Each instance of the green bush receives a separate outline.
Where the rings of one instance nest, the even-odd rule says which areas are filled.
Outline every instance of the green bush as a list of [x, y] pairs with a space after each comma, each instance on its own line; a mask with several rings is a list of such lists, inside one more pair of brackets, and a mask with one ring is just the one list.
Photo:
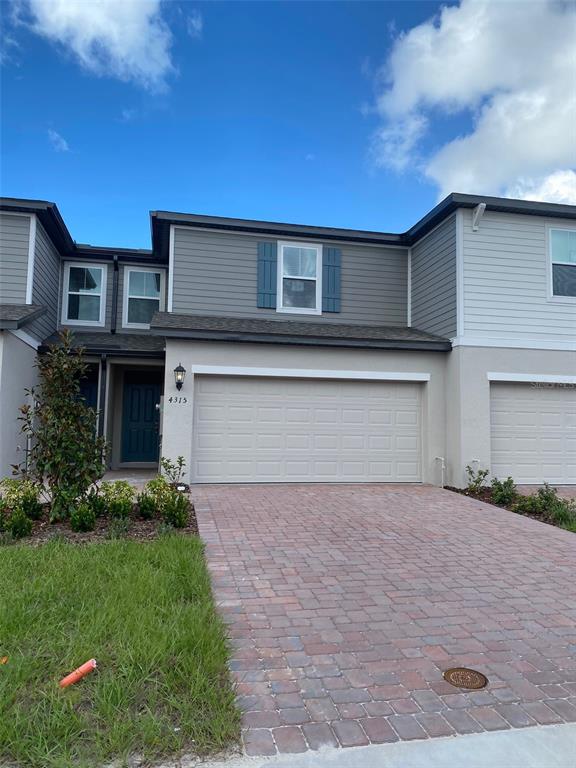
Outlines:
[[2, 495], [2, 506], [12, 511], [20, 510], [29, 518], [35, 520], [41, 516], [42, 510], [42, 505], [39, 500], [39, 488], [35, 483], [28, 479], [15, 479], [5, 478], [0, 483], [0, 491]]
[[159, 475], [151, 480], [145, 485], [144, 492], [145, 493], [153, 498], [157, 509], [160, 510], [163, 505], [165, 499], [170, 495], [173, 490], [169, 483], [164, 476]]
[[478, 470], [474, 470], [470, 465], [466, 465], [466, 470], [468, 481], [466, 490], [473, 495], [477, 495], [482, 489], [484, 487], [485, 481], [489, 473], [489, 469]]
[[188, 498], [182, 493], [175, 489], [171, 489], [171, 493], [163, 500], [163, 506], [160, 511], [164, 522], [176, 528], [182, 528], [186, 526], [188, 522], [190, 504]]
[[93, 506], [90, 505], [87, 500], [83, 500], [70, 512], [70, 525], [73, 531], [78, 532], [86, 532], [94, 530], [96, 523], [96, 515]]
[[491, 484], [492, 494], [492, 499], [494, 503], [504, 505], [506, 506], [512, 504], [518, 496], [516, 485], [511, 477], [507, 477], [505, 481], [501, 481], [496, 478], [493, 479]]
[[24, 512], [21, 508], [15, 508], [5, 520], [4, 527], [7, 532], [12, 535], [13, 538], [18, 539], [29, 536], [32, 530], [32, 521]]
[[130, 516], [133, 508], [135, 493], [134, 488], [126, 481], [121, 480], [113, 482], [102, 482], [100, 490], [106, 509], [111, 516], [117, 518], [126, 518]]
[[131, 521], [125, 517], [118, 517], [112, 519], [106, 532], [106, 539], [121, 539], [126, 537], [130, 531]]
[[151, 519], [157, 515], [158, 507], [155, 497], [151, 494], [144, 491], [137, 496], [137, 504], [140, 517], [144, 519]]
[[160, 461], [162, 469], [171, 482], [175, 484], [183, 481], [183, 478], [186, 473], [185, 470], [186, 463], [183, 457], [179, 456], [176, 461], [172, 461], [166, 457], [162, 457]]
[[90, 506], [96, 518], [101, 517], [106, 513], [106, 503], [104, 497], [102, 496], [97, 488], [91, 488], [85, 498], [86, 503]]
[[520, 495], [513, 505], [512, 510], [517, 513], [521, 514], [525, 514], [538, 516], [542, 515], [542, 505], [537, 495], [524, 496]]

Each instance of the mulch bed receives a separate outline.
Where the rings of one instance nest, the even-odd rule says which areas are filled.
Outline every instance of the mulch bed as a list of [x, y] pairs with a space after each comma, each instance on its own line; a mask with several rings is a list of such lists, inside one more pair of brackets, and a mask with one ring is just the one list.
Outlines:
[[[47, 509], [42, 518], [33, 522], [33, 528], [30, 535], [18, 542], [36, 546], [57, 538], [74, 543], [88, 543], [108, 540], [112, 538], [109, 533], [110, 526], [114, 524], [114, 518], [107, 515], [97, 518], [95, 530], [88, 532], [75, 532], [70, 529], [70, 525], [68, 521], [50, 523]], [[130, 528], [122, 538], [132, 540], [146, 541], [156, 539], [162, 526], [162, 520], [157, 518], [149, 520], [145, 520], [137, 517], [129, 517]], [[198, 536], [198, 527], [195, 513], [192, 503], [186, 528], [174, 529], [175, 533], [190, 536]]]
[[445, 489], [468, 497], [474, 499], [490, 504], [499, 508], [507, 510], [538, 521], [547, 524], [557, 527], [552, 521], [543, 515], [527, 512], [518, 512], [513, 509], [511, 505], [499, 504], [492, 500], [492, 490], [488, 487], [482, 488], [479, 493], [475, 494], [471, 493], [467, 490], [449, 486], [445, 486]]

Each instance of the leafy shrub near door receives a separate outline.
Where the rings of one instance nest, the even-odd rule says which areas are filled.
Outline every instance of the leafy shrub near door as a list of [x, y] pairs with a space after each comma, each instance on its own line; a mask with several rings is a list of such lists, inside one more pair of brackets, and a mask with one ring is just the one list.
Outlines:
[[495, 504], [506, 506], [513, 503], [518, 498], [518, 492], [515, 483], [511, 477], [507, 477], [506, 480], [502, 481], [497, 478], [493, 479], [491, 484], [492, 498]]
[[126, 481], [122, 480], [112, 482], [103, 482], [100, 487], [100, 492], [104, 501], [104, 505], [109, 514], [115, 518], [126, 518], [131, 515], [134, 504], [135, 492], [133, 487]]

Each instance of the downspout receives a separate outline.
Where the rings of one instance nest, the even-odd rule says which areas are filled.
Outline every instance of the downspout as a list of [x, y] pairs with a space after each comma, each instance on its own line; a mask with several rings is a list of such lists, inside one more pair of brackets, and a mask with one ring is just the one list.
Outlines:
[[118, 304], [118, 293], [119, 273], [118, 256], [116, 253], [113, 258], [113, 275], [112, 298], [112, 305], [111, 328], [110, 330], [112, 334], [116, 334]]
[[106, 381], [107, 377], [107, 355], [102, 353], [100, 362], [99, 399], [98, 426], [98, 436], [104, 436], [105, 426], [105, 403], [107, 383]]

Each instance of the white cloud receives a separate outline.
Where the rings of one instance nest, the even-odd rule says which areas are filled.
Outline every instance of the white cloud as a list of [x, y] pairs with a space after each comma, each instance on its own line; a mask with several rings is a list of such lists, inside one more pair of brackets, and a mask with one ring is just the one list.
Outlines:
[[161, 90], [165, 87], [166, 79], [174, 70], [170, 54], [172, 38], [170, 31], [161, 17], [159, 0], [18, 0], [18, 18], [21, 23], [27, 23], [34, 32], [72, 52], [83, 68], [97, 75], [115, 77], [123, 81], [133, 81], [150, 90]]
[[135, 118], [137, 114], [137, 110], [132, 108], [123, 108], [120, 116], [119, 121], [125, 123], [130, 122]]
[[70, 150], [68, 142], [56, 131], [50, 128], [47, 132], [49, 140], [55, 152], [67, 152]]
[[189, 35], [193, 38], [199, 38], [202, 36], [203, 28], [203, 19], [202, 15], [199, 10], [193, 10], [187, 17], [186, 22], [187, 30]]
[[[373, 153], [377, 164], [399, 171], [414, 167], [437, 185], [441, 197], [453, 191], [483, 194], [535, 195], [547, 200], [576, 202], [573, 170], [576, 158], [576, 5], [554, 0], [543, 0], [495, 2], [491, 0], [462, 0], [458, 6], [444, 7], [437, 17], [398, 36], [380, 77], [377, 108], [383, 123], [374, 136]], [[435, 139], [427, 134], [437, 116], [470, 115], [473, 125], [471, 132], [453, 138], [423, 157], [421, 139]]]

